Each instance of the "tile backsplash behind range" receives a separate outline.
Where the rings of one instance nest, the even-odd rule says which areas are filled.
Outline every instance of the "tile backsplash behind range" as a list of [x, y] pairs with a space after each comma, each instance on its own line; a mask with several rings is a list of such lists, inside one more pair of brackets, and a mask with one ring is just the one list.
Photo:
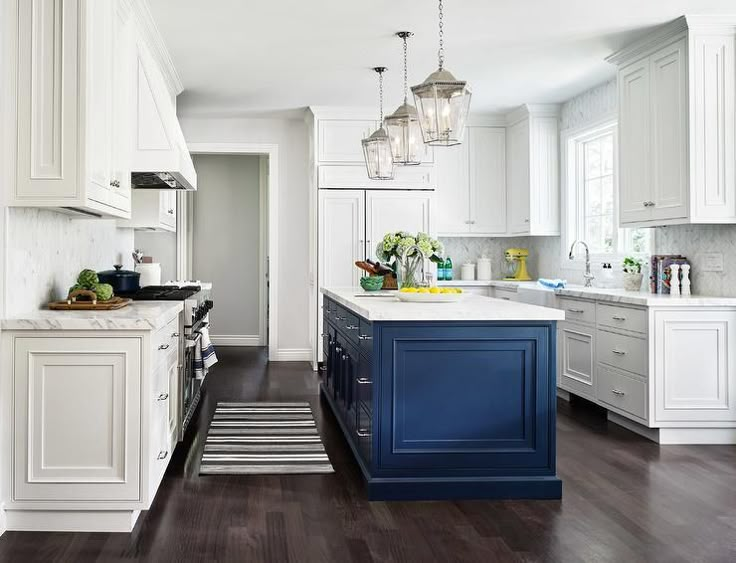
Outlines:
[[31, 208], [10, 208], [8, 212], [7, 231], [8, 296], [7, 305], [7, 315], [11, 316], [43, 307], [48, 301], [65, 296], [80, 270], [87, 267], [99, 270], [111, 268], [114, 263], [122, 263], [126, 269], [132, 269], [133, 229], [118, 229], [114, 220], [88, 219], [78, 219], [50, 210]]

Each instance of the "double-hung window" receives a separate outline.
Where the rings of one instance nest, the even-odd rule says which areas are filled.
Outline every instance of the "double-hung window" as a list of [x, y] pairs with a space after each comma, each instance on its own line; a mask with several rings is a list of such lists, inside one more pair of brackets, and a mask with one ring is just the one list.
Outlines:
[[617, 126], [615, 121], [608, 121], [587, 129], [563, 134], [564, 200], [563, 256], [566, 256], [572, 242], [577, 239], [584, 240], [588, 245], [595, 262], [616, 262], [626, 255], [647, 255], [650, 251], [650, 229], [623, 229], [618, 227], [617, 144]]

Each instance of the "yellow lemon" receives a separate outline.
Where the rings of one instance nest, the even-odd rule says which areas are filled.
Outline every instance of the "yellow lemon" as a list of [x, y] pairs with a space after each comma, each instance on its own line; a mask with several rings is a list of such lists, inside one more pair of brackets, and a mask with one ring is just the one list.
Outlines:
[[416, 293], [417, 291], [417, 289], [412, 287], [406, 287], [401, 289], [406, 293]]
[[429, 293], [429, 289], [427, 288], [419, 288], [415, 291], [418, 293]]
[[433, 287], [429, 289], [429, 292], [433, 294], [437, 294], [441, 292], [440, 288], [436, 287]]
[[443, 287], [445, 288], [441, 288], [440, 293], [445, 294], [451, 293], [452, 292], [450, 288], [449, 288]]
[[455, 293], [460, 294], [464, 293], [462, 292], [464, 291], [460, 288], [455, 288]]

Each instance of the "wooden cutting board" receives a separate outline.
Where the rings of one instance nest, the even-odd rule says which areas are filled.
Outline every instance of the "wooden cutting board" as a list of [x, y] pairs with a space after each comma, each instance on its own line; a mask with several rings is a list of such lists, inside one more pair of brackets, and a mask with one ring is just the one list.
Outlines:
[[122, 308], [128, 305], [132, 300], [128, 298], [114, 297], [107, 301], [98, 301], [95, 303], [91, 301], [78, 300], [69, 302], [68, 300], [52, 302], [48, 304], [48, 308], [52, 310], [114, 310]]

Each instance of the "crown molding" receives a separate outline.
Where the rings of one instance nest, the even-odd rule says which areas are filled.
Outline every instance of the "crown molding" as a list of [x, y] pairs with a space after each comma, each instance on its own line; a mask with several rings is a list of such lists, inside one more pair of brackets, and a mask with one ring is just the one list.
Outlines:
[[546, 118], [550, 117], [559, 118], [561, 104], [525, 104], [507, 113], [505, 117], [505, 122], [506, 126], [511, 126], [525, 119], [533, 117]]
[[138, 22], [143, 39], [145, 40], [154, 58], [158, 64], [170, 93], [174, 97], [178, 96], [184, 89], [181, 79], [173, 63], [173, 61], [163, 39], [150, 11], [148, 0], [130, 0], [134, 14]]
[[637, 59], [650, 54], [660, 47], [666, 42], [677, 39], [688, 30], [688, 22], [686, 16], [682, 16], [666, 24], [661, 25], [650, 32], [644, 37], [639, 40], [632, 43], [608, 56], [605, 60], [611, 64], [620, 65], [633, 59]]

